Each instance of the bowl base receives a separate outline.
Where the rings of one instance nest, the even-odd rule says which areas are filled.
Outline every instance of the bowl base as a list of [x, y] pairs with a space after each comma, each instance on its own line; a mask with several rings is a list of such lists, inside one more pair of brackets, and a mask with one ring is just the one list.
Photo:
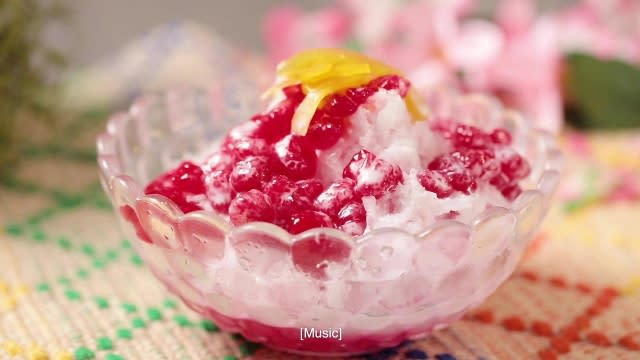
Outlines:
[[213, 321], [223, 330], [230, 332], [239, 333], [248, 340], [278, 351], [304, 356], [338, 357], [362, 355], [397, 346], [409, 339], [415, 340], [428, 336], [433, 330], [433, 326], [427, 324], [411, 330], [403, 329], [395, 329], [388, 331], [382, 331], [374, 333], [362, 333], [341, 329], [340, 338], [333, 336], [322, 337], [318, 336], [301, 339], [302, 332], [301, 328], [278, 327], [269, 325], [249, 319], [232, 318], [209, 308], [204, 309], [200, 308], [198, 311]]

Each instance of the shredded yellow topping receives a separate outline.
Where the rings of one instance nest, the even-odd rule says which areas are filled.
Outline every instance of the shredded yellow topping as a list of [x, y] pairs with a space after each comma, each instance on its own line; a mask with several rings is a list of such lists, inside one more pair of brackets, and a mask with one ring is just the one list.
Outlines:
[[[292, 130], [294, 134], [305, 135], [316, 110], [328, 96], [355, 87], [362, 86], [383, 75], [395, 75], [404, 76], [401, 72], [387, 65], [356, 52], [342, 49], [315, 49], [303, 51], [280, 63], [277, 68], [275, 84], [262, 96], [268, 97], [273, 96], [287, 86], [301, 84], [306, 96], [295, 112], [292, 121]], [[405, 99], [408, 110], [416, 121], [426, 119], [427, 113], [414, 90], [410, 89]]]

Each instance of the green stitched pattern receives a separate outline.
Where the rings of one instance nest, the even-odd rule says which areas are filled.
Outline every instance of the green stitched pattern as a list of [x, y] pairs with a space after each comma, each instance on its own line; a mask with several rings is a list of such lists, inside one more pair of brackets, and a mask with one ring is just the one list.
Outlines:
[[106, 337], [102, 337], [97, 339], [98, 349], [103, 350], [109, 350], [113, 349], [113, 344], [112, 340]]
[[162, 320], [162, 314], [160, 310], [156, 308], [152, 307], [147, 310], [147, 314], [150, 320], [155, 321]]
[[205, 331], [210, 332], [216, 332], [219, 330], [216, 324], [212, 322], [213, 321], [206, 319], [204, 319], [200, 321], [200, 325]]
[[137, 311], [137, 306], [133, 304], [129, 303], [124, 303], [123, 302], [122, 307], [127, 313], [133, 313]]
[[119, 255], [117, 251], [112, 249], [113, 250], [108, 250], [105, 254], [107, 260], [112, 261], [117, 260], [117, 259]]
[[89, 274], [88, 270], [81, 268], [79, 270], [78, 268], [77, 275], [78, 277], [84, 279], [88, 277], [89, 275]]
[[18, 236], [23, 234], [25, 232], [24, 231], [23, 227], [17, 224], [10, 224], [6, 226], [5, 230], [7, 234], [14, 236]]
[[65, 291], [65, 296], [69, 299], [73, 301], [76, 301], [81, 300], [82, 297], [80, 293], [77, 291], [70, 289], [69, 289]]
[[251, 355], [256, 352], [260, 345], [258, 344], [246, 341], [247, 342], [244, 342], [239, 345], [239, 349], [243, 356], [247, 356]]
[[189, 318], [183, 315], [175, 315], [173, 318], [174, 320], [179, 326], [184, 327], [188, 327], [193, 325], [193, 324]]
[[78, 347], [74, 353], [76, 360], [90, 360], [95, 358], [95, 354], [93, 351], [86, 347]]
[[133, 336], [132, 331], [126, 328], [121, 328], [117, 330], [117, 337], [120, 339], [125, 339], [129, 340], [133, 338]]
[[141, 258], [136, 254], [133, 254], [131, 258], [132, 263], [137, 266], [142, 266], [143, 264], [143, 262]]
[[142, 328], [146, 327], [146, 325], [145, 321], [141, 318], [137, 317], [132, 320], [132, 326], [135, 328]]
[[102, 309], [106, 309], [110, 307], [110, 305], [107, 299], [103, 297], [96, 297], [95, 299], [96, 305], [97, 303], [98, 308]]
[[42, 230], [38, 229], [32, 232], [31, 236], [34, 241], [40, 242], [44, 242], [46, 239], [46, 235]]
[[171, 299], [168, 299], [163, 302], [164, 307], [171, 309], [175, 309], [177, 305], [177, 303], [175, 300]]
[[60, 247], [64, 249], [65, 250], [70, 250], [72, 247], [72, 245], [69, 239], [65, 237], [59, 237], [57, 241]]
[[83, 244], [81, 247], [81, 251], [87, 255], [91, 256], [94, 255], [95, 255], [95, 249], [92, 245], [88, 244]]
[[97, 269], [101, 269], [104, 268], [105, 264], [106, 263], [102, 260], [98, 259], [94, 259], [92, 263], [92, 266]]

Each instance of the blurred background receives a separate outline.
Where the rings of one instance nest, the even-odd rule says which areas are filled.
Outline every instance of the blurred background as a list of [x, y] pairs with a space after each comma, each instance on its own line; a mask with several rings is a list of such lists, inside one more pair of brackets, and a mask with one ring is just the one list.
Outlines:
[[495, 96], [506, 105], [521, 111], [538, 126], [557, 135], [568, 129], [623, 130], [639, 126], [640, 98], [640, 2], [625, 0], [381, 0], [373, 3], [363, 0], [321, 0], [209, 1], [139, 0], [134, 3], [124, 0], [0, 0], [0, 176], [8, 177], [25, 153], [66, 149], [62, 143], [74, 128], [92, 129], [82, 137], [84, 150], [77, 156], [94, 159], [93, 141], [109, 114], [126, 108], [137, 95], [185, 84], [207, 87], [234, 73], [262, 88], [270, 81], [274, 64], [307, 47], [341, 47], [359, 50], [403, 70], [417, 88], [445, 87], [465, 92], [484, 92]]
[[403, 70], [416, 88], [446, 87], [465, 92], [481, 92], [494, 95], [506, 105], [521, 111], [540, 127], [558, 135], [565, 129], [626, 129], [638, 126], [640, 69], [640, 6], [637, 1], [619, 0], [448, 0], [382, 0], [371, 3], [364, 0], [173, 1], [169, 0], [110, 1], [92, 0], [0, 0], [0, 175], [20, 161], [25, 149], [42, 146], [31, 142], [69, 133], [67, 126], [93, 127], [96, 134], [110, 113], [124, 109], [140, 93], [165, 89], [184, 83], [208, 88], [229, 74], [237, 74], [263, 88], [270, 80], [274, 64], [307, 47], [343, 47], [361, 51]]
[[[68, 2], [72, 15], [70, 21], [71, 37], [55, 34], [48, 34], [56, 44], [62, 44], [69, 49], [68, 54], [71, 61], [78, 64], [86, 64], [108, 55], [131, 38], [142, 34], [155, 26], [178, 20], [191, 19], [208, 25], [233, 42], [251, 49], [263, 49], [262, 24], [264, 14], [273, 7], [288, 4], [294, 4], [305, 10], [319, 9], [331, 4], [331, 0], [299, 0], [295, 1], [277, 0], [263, 0], [259, 1], [247, 0], [224, 1], [220, 0], [137, 0], [134, 6], [131, 1], [125, 0], [104, 1], [100, 0], [73, 0]], [[574, 0], [538, 0], [542, 10], [554, 9], [570, 3]], [[497, 0], [485, 0], [479, 2], [481, 13], [488, 13], [496, 7]]]

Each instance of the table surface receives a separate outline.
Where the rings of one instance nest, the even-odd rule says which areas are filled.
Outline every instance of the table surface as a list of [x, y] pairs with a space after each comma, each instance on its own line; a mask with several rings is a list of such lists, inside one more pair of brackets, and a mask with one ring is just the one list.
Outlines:
[[[99, 185], [91, 150], [95, 133], [75, 128], [73, 138], [65, 140], [64, 145], [33, 149], [16, 173], [5, 179], [0, 189], [0, 359], [61, 359], [293, 359], [301, 357], [280, 354], [218, 330], [214, 324], [200, 318], [162, 288], [153, 278], [119, 231], [114, 214]], [[639, 132], [628, 134], [563, 135], [563, 146], [568, 155], [567, 170], [553, 208], [516, 273], [486, 302], [463, 319], [423, 340], [371, 355], [370, 359], [530, 359], [640, 359], [640, 271], [640, 156], [640, 136]]]

